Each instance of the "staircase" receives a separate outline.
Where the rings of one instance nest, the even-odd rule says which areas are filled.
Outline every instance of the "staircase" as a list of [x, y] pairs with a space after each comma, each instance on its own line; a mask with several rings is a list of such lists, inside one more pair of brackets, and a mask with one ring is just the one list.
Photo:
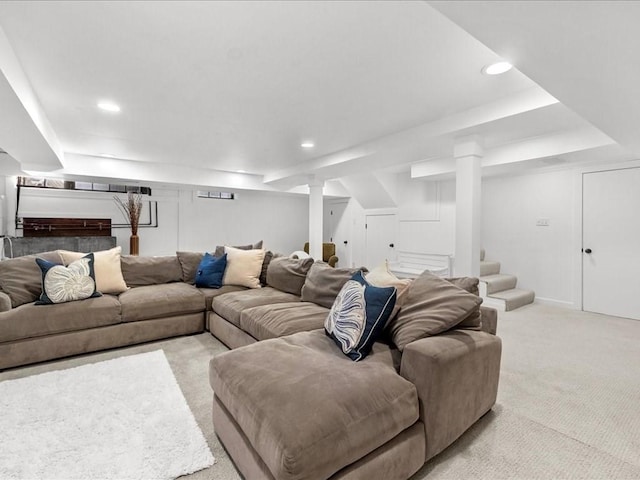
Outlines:
[[533, 303], [535, 296], [535, 291], [520, 289], [516, 288], [517, 282], [517, 277], [513, 275], [500, 273], [501, 266], [499, 262], [485, 260], [485, 252], [483, 248], [481, 252], [479, 293], [484, 300], [484, 305], [492, 307], [504, 311], [510, 311], [516, 309], [525, 305]]

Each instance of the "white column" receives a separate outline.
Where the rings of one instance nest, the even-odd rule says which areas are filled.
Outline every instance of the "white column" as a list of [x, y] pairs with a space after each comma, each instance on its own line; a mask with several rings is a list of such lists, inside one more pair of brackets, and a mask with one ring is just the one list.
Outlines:
[[481, 222], [481, 162], [483, 155], [482, 139], [477, 135], [467, 137], [458, 139], [454, 147], [454, 155], [456, 163], [456, 242], [454, 271], [456, 276], [480, 276]]
[[4, 235], [11, 236], [16, 236], [15, 218], [17, 197], [17, 176], [7, 176], [5, 179], [5, 196], [3, 204], [4, 230]]
[[316, 260], [322, 260], [323, 225], [323, 194], [324, 182], [314, 179], [309, 182], [309, 254]]

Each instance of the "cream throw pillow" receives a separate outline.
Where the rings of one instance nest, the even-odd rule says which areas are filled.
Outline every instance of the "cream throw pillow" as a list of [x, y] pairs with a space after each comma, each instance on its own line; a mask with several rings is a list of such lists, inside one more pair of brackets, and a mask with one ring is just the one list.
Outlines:
[[265, 255], [265, 250], [261, 249], [243, 250], [226, 246], [224, 251], [227, 255], [227, 264], [223, 279], [223, 285], [233, 285], [244, 286], [250, 288], [262, 288], [259, 279], [262, 269], [262, 265]]
[[399, 299], [409, 286], [411, 283], [411, 279], [398, 279], [389, 269], [387, 259], [382, 264], [373, 269], [367, 274], [365, 275], [365, 279], [371, 284], [377, 287], [385, 287], [394, 286], [397, 290], [397, 296]]
[[[122, 274], [120, 259], [122, 247], [118, 246], [108, 250], [94, 252], [94, 268], [97, 290], [102, 293], [106, 293], [117, 294], [126, 291], [128, 288]], [[61, 250], [59, 252], [65, 266], [85, 256], [85, 253], [74, 252]]]

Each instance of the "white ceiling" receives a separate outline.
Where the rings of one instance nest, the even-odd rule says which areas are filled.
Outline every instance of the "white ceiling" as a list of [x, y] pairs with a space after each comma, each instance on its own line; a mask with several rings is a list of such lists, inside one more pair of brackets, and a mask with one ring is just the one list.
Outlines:
[[[639, 136], [629, 134], [640, 125], [640, 95], [630, 100], [611, 86], [612, 77], [624, 75], [622, 92], [638, 89], [640, 68], [631, 55], [638, 50], [640, 36], [632, 31], [630, 17], [640, 20], [640, 5], [586, 7], [580, 2], [569, 2], [561, 7], [551, 2], [430, 2], [401, 1], [319, 2], [54, 2], [2, 1], [0, 11], [0, 107], [11, 114], [0, 120], [0, 145], [26, 169], [52, 170], [63, 175], [247, 188], [288, 189], [307, 182], [310, 177], [330, 179], [372, 170], [417, 171], [424, 163], [450, 161], [456, 138], [472, 133], [481, 135], [493, 158], [508, 158], [515, 151], [517, 169], [550, 164], [548, 159], [571, 155], [571, 163], [594, 160], [593, 150], [608, 151], [605, 161], [627, 159], [640, 149]], [[481, 68], [501, 57], [513, 59], [519, 69], [494, 78], [481, 74]], [[605, 75], [593, 70], [600, 58], [630, 60]], [[95, 104], [106, 98], [122, 106], [120, 114], [103, 113]], [[314, 140], [316, 148], [304, 151], [300, 142]], [[607, 22], [605, 30], [593, 30], [603, 16]], [[249, 173], [241, 178], [234, 172], [241, 169]], [[503, 173], [510, 162], [500, 160]], [[586, 35], [582, 23], [592, 29]]]

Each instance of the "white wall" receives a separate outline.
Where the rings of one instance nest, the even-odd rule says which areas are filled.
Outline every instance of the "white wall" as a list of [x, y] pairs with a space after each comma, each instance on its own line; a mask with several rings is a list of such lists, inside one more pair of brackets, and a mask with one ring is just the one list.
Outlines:
[[[350, 217], [353, 226], [349, 243], [349, 265], [365, 265], [366, 256], [366, 239], [365, 220], [367, 215], [396, 213], [398, 227], [395, 244], [398, 252], [453, 254], [455, 246], [455, 181], [433, 182], [411, 179], [408, 174], [396, 174], [394, 187], [397, 191], [397, 207], [384, 209], [364, 209], [354, 198], [350, 199], [345, 215]], [[325, 215], [325, 224], [329, 221]], [[374, 266], [366, 265], [369, 269]], [[345, 266], [341, 260], [340, 265]]]
[[[482, 186], [482, 237], [487, 259], [501, 262], [502, 272], [517, 275], [518, 287], [535, 290], [537, 300], [576, 306], [576, 277], [574, 273], [576, 268], [575, 237], [579, 224], [576, 214], [576, 202], [580, 201], [580, 184], [575, 181], [576, 173], [573, 169], [551, 172], [501, 178], [489, 178], [484, 180]], [[548, 220], [549, 226], [536, 226], [537, 220]]]
[[284, 194], [247, 191], [236, 192], [236, 200], [221, 200], [197, 198], [191, 190], [182, 190], [180, 195], [179, 245], [181, 250], [194, 251], [212, 250], [217, 245], [236, 245], [254, 243], [260, 240], [264, 240], [264, 248], [275, 252], [288, 254], [296, 250], [301, 250], [308, 239], [309, 225], [308, 197], [303, 195]]
[[[399, 197], [398, 215], [399, 221], [398, 250], [416, 253], [454, 255], [455, 245], [455, 210], [456, 206], [455, 191], [455, 181], [433, 182], [405, 179], [401, 178], [401, 192], [407, 192]], [[421, 211], [422, 217], [418, 216]]]
[[[140, 255], [162, 255], [173, 254], [178, 250], [211, 251], [218, 245], [254, 243], [262, 239], [265, 248], [276, 252], [285, 253], [301, 249], [308, 237], [308, 196], [299, 195], [246, 191], [236, 192], [236, 200], [201, 199], [196, 197], [194, 191], [153, 187], [153, 196], [142, 198], [158, 203], [158, 228], [139, 228]], [[21, 217], [66, 217], [111, 218], [113, 224], [125, 222], [113, 199], [113, 193], [23, 188], [21, 192], [19, 213]], [[130, 232], [128, 228], [114, 228], [112, 232], [124, 253], [128, 253]], [[145, 206], [140, 223], [149, 222], [148, 210]], [[23, 235], [19, 229], [16, 235]]]

